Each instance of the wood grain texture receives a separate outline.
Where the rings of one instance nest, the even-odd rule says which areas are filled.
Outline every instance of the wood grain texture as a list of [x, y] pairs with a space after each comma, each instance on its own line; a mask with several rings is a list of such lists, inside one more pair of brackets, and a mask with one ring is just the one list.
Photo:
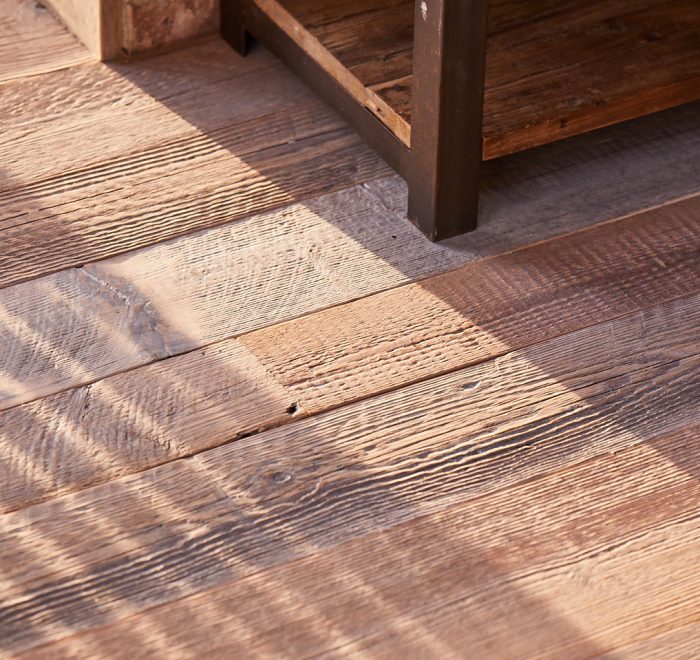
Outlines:
[[[405, 522], [602, 455], [617, 452], [700, 423], [697, 338], [700, 321], [700, 301], [697, 296], [599, 325], [493, 361], [352, 405], [201, 454], [191, 461], [179, 461], [1, 517], [4, 532], [0, 540], [5, 597], [0, 619], [6, 649], [25, 650], [144, 610], [340, 543]], [[675, 441], [667, 457], [674, 465], [693, 448]], [[697, 513], [697, 502], [685, 496], [669, 498], [669, 502]], [[636, 521], [649, 523], [634, 506]], [[590, 492], [593, 502], [608, 503]], [[511, 496], [506, 502], [525, 502]]]
[[[44, 79], [26, 78], [6, 87], [0, 97], [0, 137], [3, 153], [3, 190], [19, 188], [72, 172], [80, 173], [93, 167], [179, 140], [203, 138], [202, 133], [222, 133], [226, 127], [297, 104], [307, 96], [303, 88], [262, 50], [241, 59], [220, 41], [213, 40], [191, 48], [185, 53], [174, 53], [129, 63], [94, 63], [57, 72]], [[251, 84], [250, 77], [258, 77], [262, 82], [255, 90]], [[267, 85], [268, 78], [276, 94]]]
[[102, 41], [102, 5], [114, 0], [47, 0], [47, 4], [63, 25], [84, 45], [96, 59], [102, 59], [103, 48]]
[[31, 502], [53, 497], [191, 454], [288, 421], [302, 410], [290, 396], [238, 342], [231, 340], [212, 347], [149, 365], [143, 368], [40, 399], [0, 414], [0, 511], [19, 509]]
[[334, 308], [242, 336], [241, 340], [310, 411], [316, 411], [443, 373], [523, 347], [578, 328], [700, 289], [700, 197], [692, 199], [598, 226]]
[[[189, 426], [183, 426], [173, 411], [190, 404], [171, 399], [150, 366], [106, 378], [100, 376], [189, 349], [187, 355], [158, 363], [156, 371], [193, 374], [163, 378], [175, 384], [199, 378], [198, 371], [209, 372], [208, 359], [192, 348], [194, 342], [205, 343], [206, 314], [212, 308], [204, 303], [199, 314], [188, 312], [185, 296], [167, 306], [156, 287], [128, 286], [104, 268], [99, 276], [85, 270], [75, 277], [81, 295], [93, 300], [95, 318], [88, 323], [53, 323], [51, 315], [44, 318], [51, 332], [10, 323], [8, 333], [17, 349], [9, 354], [10, 369], [21, 372], [25, 363], [36, 364], [32, 377], [7, 378], [5, 405], [42, 394], [42, 378], [56, 389], [80, 382], [85, 385], [1, 412], [0, 423], [8, 440], [5, 508], [17, 508], [54, 494], [104, 480], [115, 474], [140, 470], [168, 459], [226, 442], [253, 429], [267, 428], [291, 419], [288, 411], [306, 415], [522, 349], [526, 346], [566, 333], [698, 290], [696, 221], [681, 209], [698, 201], [694, 199], [636, 217], [600, 226], [413, 284], [241, 336], [213, 343], [204, 353], [247, 349], [264, 368], [263, 384], [271, 377], [284, 396], [272, 406], [258, 405], [254, 425], [241, 422], [235, 405], [221, 420], [220, 432], [211, 427], [209, 408], [186, 417]], [[112, 451], [112, 436], [121, 437], [122, 418], [129, 449], [115, 449], [114, 468], [95, 467], [90, 455], [81, 458], [79, 452], [68, 461], [51, 461], [44, 457], [65, 454], [66, 428], [83, 439]], [[72, 308], [62, 301], [60, 288], [32, 293], [67, 319]], [[262, 367], [257, 370], [233, 369], [243, 379], [238, 387], [255, 389]], [[93, 412], [86, 416], [85, 398], [105, 388], [108, 394], [103, 405], [90, 404]], [[118, 343], [98, 325], [122, 328], [124, 340]], [[142, 401], [143, 383], [152, 383], [156, 393]], [[170, 277], [151, 280], [168, 282], [167, 290], [182, 290]], [[61, 350], [63, 333], [78, 347]], [[154, 445], [169, 448], [163, 453], [137, 449]], [[36, 446], [21, 440], [35, 428]], [[500, 296], [484, 283], [494, 280], [503, 291]], [[140, 426], [130, 420], [144, 417], [155, 422]], [[284, 283], [293, 282], [292, 272], [275, 278]], [[169, 259], [149, 256], [150, 263], [168, 263]], [[264, 296], [256, 306], [263, 312], [267, 307]], [[32, 464], [49, 465], [46, 475]], [[302, 311], [291, 302], [290, 314]], [[216, 377], [209, 386], [218, 391]], [[172, 451], [179, 437], [182, 447]], [[204, 278], [200, 285], [213, 288]], [[614, 329], [608, 341], [616, 341]], [[255, 250], [256, 264], [262, 255]]]
[[[0, 83], [17, 80], [63, 69], [94, 60], [93, 56], [39, 3], [32, 0], [3, 0], [0, 4]], [[4, 86], [0, 99], [8, 92]]]
[[156, 3], [149, 0], [118, 0], [123, 14], [123, 31], [122, 46], [128, 54], [142, 53], [151, 50], [184, 43], [198, 37], [216, 32], [219, 24], [219, 0], [160, 0]]
[[[188, 129], [182, 136], [172, 135], [149, 148], [138, 147], [140, 134], [148, 128], [141, 117], [123, 136], [123, 155], [106, 158], [96, 150], [87, 157], [93, 164], [79, 170], [76, 163], [69, 171], [18, 187], [11, 169], [5, 176], [0, 234], [4, 248], [0, 261], [0, 286], [157, 242], [199, 228], [220, 224], [259, 211], [353, 185], [388, 173], [386, 166], [337, 119], [280, 68], [277, 75], [265, 76], [262, 84], [255, 75], [238, 77], [235, 84], [217, 83], [216, 69], [209, 69], [209, 96], [223, 111], [208, 114], [205, 95], [185, 90], [186, 102], [164, 98], [156, 103], [147, 92], [148, 83], [140, 80], [137, 93], [156, 109], [154, 121], [170, 115], [181, 129]], [[203, 56], [184, 73], [170, 70], [183, 84], [209, 63]], [[102, 121], [119, 123], [106, 101]], [[168, 78], [150, 78], [164, 97]], [[30, 144], [25, 141], [19, 159], [21, 168], [27, 167], [26, 150]], [[197, 125], [199, 113], [209, 118], [202, 127]], [[95, 65], [92, 70], [98, 78], [105, 65]], [[44, 144], [44, 149], [61, 146], [59, 142]], [[217, 92], [228, 86], [228, 99]], [[88, 121], [78, 110], [78, 124]], [[188, 116], [188, 105], [200, 108]], [[115, 140], [111, 132], [102, 139]], [[133, 109], [127, 113], [133, 121]]]
[[[75, 266], [0, 290], [0, 405], [0, 453], [0, 654], [15, 657], [215, 657], [312, 655], [385, 657], [493, 657], [499, 648], [516, 658], [549, 652], [552, 657], [694, 657], [700, 586], [694, 566], [698, 552], [700, 385], [697, 199], [667, 204], [697, 191], [700, 143], [697, 105], [520, 156], [486, 164], [485, 187], [491, 220], [474, 236], [437, 247], [422, 240], [403, 218], [404, 188], [383, 170], [350, 166], [341, 181], [324, 170], [347, 130], [262, 50], [241, 61], [213, 40], [181, 56], [159, 57], [130, 66], [83, 65], [5, 84], [0, 95], [1, 190], [4, 228], [24, 233], [27, 273], [59, 271], [62, 251]], [[286, 349], [293, 379], [309, 377], [311, 411], [277, 365]], [[291, 205], [269, 187], [288, 175], [306, 191]], [[513, 248], [612, 217], [616, 221], [513, 253]], [[243, 343], [285, 319], [266, 335], [264, 363]], [[54, 213], [70, 219], [73, 244], [61, 240], [62, 224], [41, 223]], [[82, 257], [131, 247], [141, 248], [83, 266]], [[211, 224], [222, 225], [151, 246], [176, 232]], [[403, 318], [416, 352], [410, 351], [392, 317]], [[363, 389], [353, 358], [367, 363], [369, 389]], [[296, 140], [310, 165], [299, 164], [285, 138]], [[247, 208], [253, 215], [229, 224], [225, 214]], [[170, 228], [150, 219], [151, 210], [173, 217]], [[512, 30], [534, 7], [519, 3]], [[619, 217], [658, 204], [667, 206], [635, 217]], [[96, 231], [91, 210], [108, 222]], [[441, 335], [439, 315], [455, 333]], [[298, 360], [311, 355], [308, 375]], [[362, 346], [341, 325], [352, 326]]]
[[[624, 2], [554, 3], [544, 0], [526, 5], [510, 0], [491, 1], [484, 115], [484, 159], [489, 159], [696, 99], [700, 96], [700, 70], [698, 66], [698, 8], [694, 0], [677, 0], [660, 4], [651, 0], [628, 0]], [[317, 43], [311, 53], [364, 105], [380, 117], [403, 142], [410, 145], [413, 26], [413, 0], [395, 0], [381, 3], [336, 1], [319, 6], [306, 0], [285, 0], [276, 21], [287, 24], [300, 41]], [[279, 4], [273, 0], [256, 0], [266, 13]]]
[[[698, 545], [695, 511], [700, 495], [697, 481], [690, 473], [699, 466], [692, 444], [700, 428], [694, 427], [559, 471], [526, 483], [376, 532], [255, 573], [29, 651], [20, 658], [58, 658], [103, 654], [117, 659], [156, 653], [195, 658], [204, 654], [265, 657], [317, 655], [379, 657], [464, 657], [463, 649], [470, 648], [470, 657], [607, 657], [693, 657], [697, 639], [697, 623], [668, 632], [679, 620], [696, 615], [698, 586], [692, 566]], [[657, 590], [667, 606], [660, 613], [653, 610]]]
[[[700, 162], [700, 104], [674, 110], [489, 164], [483, 193], [482, 224], [473, 234], [437, 245], [426, 241], [405, 219], [406, 188], [397, 176], [389, 177], [154, 246], [75, 271], [67, 271], [0, 290], [0, 336], [7, 349], [0, 357], [3, 380], [0, 408], [88, 382], [172, 354], [423, 278], [605, 219], [626, 214], [698, 191]], [[30, 122], [23, 135], [10, 133], [3, 147], [16, 178], [29, 182], [32, 176], [51, 176], [52, 169], [67, 164], [69, 142], [82, 126], [80, 117], [56, 99], [59, 114], [74, 127], [57, 132], [53, 153], [42, 144], [48, 136]], [[98, 127], [90, 136], [107, 158], [139, 147], [135, 134], [114, 146], [115, 134], [102, 137], [110, 120], [97, 99], [91, 123]], [[243, 61], [252, 65], [247, 75], [271, 77], [280, 90], [288, 79], [262, 57], [252, 56]], [[178, 94], [168, 57], [142, 62], [143, 78], [162, 76]], [[125, 168], [150, 167], [136, 155], [103, 167], [103, 177], [120, 177]], [[190, 49], [191, 57], [180, 62], [196, 72], [206, 54], [217, 54], [211, 45]], [[211, 129], [225, 125], [226, 116], [215, 103], [200, 119]], [[45, 124], [53, 121], [30, 96], [24, 102]], [[156, 149], [162, 159], [184, 157], [182, 148]], [[166, 114], [151, 126], [154, 141], [161, 123], [169, 124]], [[111, 120], [126, 132], [129, 115]], [[225, 66], [219, 73], [227, 77], [239, 69]], [[79, 84], [81, 76], [65, 80], [61, 85]], [[148, 106], [141, 107], [135, 94], [133, 104], [146, 115]], [[624, 172], [625, 184], [609, 185]], [[196, 102], [188, 97], [182, 104], [193, 110]], [[110, 89], [119, 79], [109, 77], [104, 84]], [[32, 147], [23, 151], [12, 138]], [[82, 185], [77, 174], [70, 185]], [[97, 151], [83, 156], [98, 159]], [[42, 137], [26, 142], [36, 132]], [[210, 154], [205, 142], [198, 147]]]
[[[470, 252], [431, 245], [415, 230], [402, 232], [402, 218], [390, 212], [363, 188], [354, 188], [111, 259], [0, 290], [0, 336], [8, 348], [1, 360], [0, 410], [61, 390], [86, 384], [118, 372], [359, 298], [532, 239], [532, 230], [521, 232], [515, 215], [510, 230], [494, 240], [487, 228]], [[570, 307], [570, 314], [561, 315], [557, 306], [576, 289], [582, 300], [596, 299], [599, 320], [639, 306], [630, 286], [645, 283], [649, 303], [696, 290], [697, 270], [693, 266], [700, 198], [682, 202], [575, 237], [556, 239], [553, 243], [512, 255], [431, 281], [245, 338], [256, 352], [310, 404], [318, 395], [319, 361], [333, 372], [356, 359], [359, 346], [365, 357], [348, 371], [342, 367], [320, 395], [346, 401], [359, 395], [354, 388], [344, 389], [370, 361], [365, 391], [376, 393], [393, 382], [398, 384], [500, 352], [504, 343], [512, 350], [531, 340], [587, 323]], [[515, 282], [494, 299], [485, 283], [492, 278]], [[538, 296], [539, 315], [526, 323], [518, 310]], [[437, 360], [430, 358], [427, 373], [419, 364], [443, 339], [446, 343]], [[403, 334], [395, 355], [378, 356], [395, 338]], [[502, 341], [473, 345], [475, 338], [489, 332]], [[450, 337], [447, 319], [469, 333]], [[421, 338], [415, 350], [416, 362], [408, 359], [413, 349], [413, 327]], [[360, 328], [343, 326], [345, 318], [364, 319]], [[383, 385], [380, 381], [388, 359], [393, 375]], [[315, 354], [324, 343], [336, 344], [326, 356]], [[600, 272], [593, 281], [587, 271], [595, 263]], [[523, 336], [514, 336], [515, 328], [530, 328]], [[689, 266], [687, 277], [678, 277], [678, 270]], [[342, 333], [358, 333], [349, 344]], [[474, 329], [488, 316], [488, 327]], [[393, 323], [388, 310], [399, 309]], [[536, 271], [540, 283], [531, 284]]]
[[657, 636], [637, 641], [625, 647], [616, 649], [603, 657], [611, 659], [618, 658], [622, 659], [627, 658], [644, 660], [663, 657], [675, 660], [682, 660], [700, 655], [700, 621], [695, 621], [686, 625], [671, 630]]

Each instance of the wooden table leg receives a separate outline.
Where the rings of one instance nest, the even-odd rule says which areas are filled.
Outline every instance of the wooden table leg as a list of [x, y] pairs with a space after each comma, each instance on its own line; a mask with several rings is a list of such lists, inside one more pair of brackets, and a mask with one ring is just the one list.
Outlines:
[[488, 0], [416, 0], [414, 33], [413, 80], [408, 215], [431, 240], [439, 240], [460, 234], [475, 228], [478, 213], [479, 171], [482, 158], [482, 127]]

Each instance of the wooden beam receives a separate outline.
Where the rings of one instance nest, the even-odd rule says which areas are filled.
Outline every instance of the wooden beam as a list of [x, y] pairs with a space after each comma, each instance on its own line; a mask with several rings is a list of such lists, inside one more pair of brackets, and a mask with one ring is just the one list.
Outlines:
[[75, 36], [97, 57], [103, 60], [111, 60], [119, 56], [140, 54], [189, 42], [198, 37], [217, 32], [219, 19], [218, 0], [159, 0], [155, 2], [139, 0], [44, 0]]

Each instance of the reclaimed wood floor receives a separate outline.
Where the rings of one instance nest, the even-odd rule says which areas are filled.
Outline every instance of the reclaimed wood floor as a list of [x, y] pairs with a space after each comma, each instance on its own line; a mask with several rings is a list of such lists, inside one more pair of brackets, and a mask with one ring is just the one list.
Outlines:
[[[0, 52], [18, 55], [0, 66], [0, 629], [0, 656], [17, 658], [500, 658], [691, 658], [700, 650], [700, 103], [486, 164], [480, 229], [435, 246], [405, 220], [406, 187], [349, 129], [260, 47], [243, 60], [217, 39], [139, 62], [95, 63], [31, 1], [4, 0], [0, 21]], [[15, 51], [19, 33], [35, 35], [32, 49]]]

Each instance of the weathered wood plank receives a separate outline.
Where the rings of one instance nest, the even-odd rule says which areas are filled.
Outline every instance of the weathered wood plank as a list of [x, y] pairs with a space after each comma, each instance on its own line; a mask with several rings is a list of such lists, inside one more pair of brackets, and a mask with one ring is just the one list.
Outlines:
[[[0, 83], [17, 80], [23, 78], [56, 71], [94, 60], [93, 56], [38, 2], [31, 0], [3, 0], [0, 4]], [[0, 98], [8, 93], [8, 87], [4, 87]]]
[[290, 396], [237, 341], [229, 341], [96, 382], [90, 385], [49, 396], [0, 414], [0, 510], [5, 511], [93, 484], [105, 481], [218, 445], [241, 436], [284, 423], [300, 411], [299, 406]]
[[[5, 646], [19, 650], [109, 622], [236, 577], [411, 519], [610, 452], [617, 452], [700, 422], [697, 339], [700, 322], [700, 301], [697, 296], [586, 329], [504, 357], [246, 439], [200, 455], [194, 461], [178, 462], [4, 516], [0, 521], [6, 529], [0, 541], [6, 600], [0, 619]], [[687, 496], [671, 500], [688, 505]], [[46, 553], [55, 559], [49, 563], [41, 558]]]
[[597, 322], [700, 289], [700, 197], [692, 199], [556, 239], [321, 312], [244, 335], [241, 340], [281, 382], [313, 412], [443, 373]]
[[[16, 141], [13, 154], [18, 167], [11, 167], [4, 173], [0, 233], [4, 248], [0, 261], [0, 287], [159, 241], [196, 229], [223, 223], [259, 211], [280, 206], [387, 174], [389, 169], [329, 111], [307, 94], [302, 85], [281, 69], [269, 76], [241, 75], [221, 82], [214, 67], [192, 92], [185, 84], [208, 64], [203, 54], [213, 55], [211, 46], [182, 74], [170, 61], [170, 77], [180, 77], [181, 98], [168, 98], [168, 76], [158, 77], [158, 67], [136, 76], [136, 83], [124, 76], [124, 83], [151, 110], [149, 120], [135, 116], [132, 108], [123, 113], [111, 111], [111, 99], [99, 99], [97, 129], [105, 135], [66, 172], [24, 182], [21, 173], [27, 169], [31, 144], [49, 133], [51, 125], [34, 130], [32, 123], [16, 128], [30, 137]], [[60, 138], [46, 140], [36, 158], [38, 170], [60, 150], [68, 136], [95, 118], [79, 112], [82, 100], [89, 104], [96, 99], [92, 84], [85, 98], [70, 96], [77, 109], [57, 127]], [[165, 115], [172, 120], [160, 128], [160, 141], [139, 147], [140, 135]], [[93, 84], [105, 66], [96, 64], [86, 75]], [[98, 150], [103, 141], [110, 141], [111, 159]], [[113, 130], [126, 121], [128, 129], [115, 140]], [[149, 86], [159, 92], [160, 100], [150, 98]], [[216, 105], [220, 110], [210, 113], [209, 106]], [[63, 157], [75, 151], [75, 142]], [[50, 171], [57, 166], [53, 162], [46, 167]], [[81, 160], [90, 164], [78, 169]], [[28, 90], [16, 98], [21, 102]]]
[[[3, 442], [1, 509], [15, 510], [41, 500], [197, 452], [258, 430], [280, 425], [313, 409], [315, 401], [289, 388], [282, 388], [235, 339], [175, 358], [102, 380], [94, 384], [48, 397], [0, 413]], [[468, 434], [472, 424], [480, 425], [485, 421], [480, 417], [467, 423], [456, 412], [466, 405], [495, 417], [512, 415], [512, 379], [533, 397], [530, 404], [571, 390], [561, 382], [569, 376], [568, 363], [546, 353], [554, 348], [567, 353], [567, 360], [593, 362], [582, 378], [591, 378], [590, 370], [614, 368], [615, 361], [628, 360], [635, 344], [642, 345], [647, 357], [639, 358], [645, 370], [648, 361], [677, 360], [695, 351], [699, 300], [695, 297], [637, 314], [635, 322], [624, 318], [566, 335], [524, 351], [524, 363], [517, 351], [477, 367], [470, 378], [461, 371], [385, 395], [366, 406], [381, 416], [368, 423], [367, 411], [360, 413], [359, 422], [337, 421], [349, 433], [360, 433], [366, 422], [372, 428], [383, 428], [383, 406], [405, 406], [405, 401], [415, 401], [412, 422], [396, 422], [400, 430], [420, 419], [420, 426], [413, 429], [420, 435], [456, 405], [454, 432]], [[669, 382], [667, 397], [680, 390], [687, 397], [696, 397], [692, 384], [693, 374], [678, 366], [677, 382]], [[285, 461], [290, 450], [282, 445], [274, 461]], [[666, 325], [660, 339], [652, 333], [655, 327]], [[279, 437], [296, 437], [294, 430], [282, 430]], [[688, 404], [688, 398], [674, 402], [674, 409]], [[576, 415], [585, 415], [585, 406], [575, 406]], [[297, 426], [303, 436], [307, 427]], [[594, 361], [603, 350], [599, 365]], [[268, 461], [260, 454], [260, 465]]]
[[[693, 616], [700, 592], [695, 571], [689, 569], [698, 550], [696, 515], [700, 492], [695, 473], [700, 463], [693, 445], [700, 428], [696, 426], [639, 444], [445, 510], [366, 535], [192, 595], [30, 651], [26, 658], [58, 658], [99, 653], [122, 659], [146, 648], [152, 653], [189, 656], [212, 653], [233, 656], [306, 655], [332, 652], [335, 657], [363, 653], [368, 657], [395, 657], [405, 648], [409, 657], [421, 648], [429, 656], [462, 657], [464, 647], [475, 657], [491, 657], [494, 648], [512, 657], [588, 657], [593, 656], [616, 657], [692, 657], [697, 644], [697, 624], [667, 633], [683, 617]], [[620, 646], [661, 632], [661, 636], [619, 650]]]
[[603, 656], [607, 660], [617, 659], [622, 660], [626, 658], [644, 660], [664, 657], [669, 660], [683, 660], [693, 657], [697, 657], [700, 653], [700, 621], [695, 621], [651, 638], [644, 638], [620, 649], [616, 649], [612, 652], [608, 653]]
[[[388, 212], [362, 189], [354, 189], [85, 267], [0, 290], [0, 335], [8, 349], [1, 360], [4, 384], [0, 390], [0, 410], [161, 358], [180, 353], [409, 281], [426, 270], [445, 269], [479, 255], [433, 247], [415, 231], [393, 240], [400, 219]], [[245, 338], [275, 371], [286, 370], [285, 381], [301, 389], [319, 368], [312, 354], [325, 340], [336, 346], [322, 360], [330, 370], [347, 361], [352, 369], [336, 378], [335, 389], [324, 386], [324, 395], [354, 398], [358, 392], [341, 393], [343, 378], [352, 377], [357, 346], [374, 366], [367, 373], [380, 375], [385, 359], [375, 358], [369, 347], [390, 345], [393, 331], [403, 336], [403, 358], [414, 350], [408, 328], [417, 327], [425, 345], [415, 348], [416, 356], [426, 355], [447, 333], [447, 317], [463, 328], [478, 326], [478, 314], [490, 315], [490, 327], [475, 330], [499, 335], [501, 326], [524, 327], [542, 337], [589, 322], [568, 305], [569, 313], [561, 317], [559, 307], [577, 286], [583, 300], [596, 300], [598, 320], [642, 305], [630, 287], [645, 286], [646, 304], [695, 290], [698, 275], [692, 251], [697, 244], [700, 200], [696, 198], [532, 248], [393, 292]], [[352, 343], [331, 335], [347, 314], [366, 320]], [[461, 364], [498, 353], [503, 348], [491, 342], [451, 356]], [[518, 310], [536, 295], [549, 305], [526, 322]], [[392, 376], [397, 383], [425, 375], [409, 361]], [[426, 366], [432, 375], [451, 365], [448, 351], [441, 348], [441, 359]], [[489, 280], [511, 282], [495, 299], [491, 296]], [[520, 347], [528, 335], [501, 337], [510, 349]], [[385, 387], [374, 376], [364, 382], [369, 392]], [[366, 225], [374, 226], [367, 248], [361, 242]], [[460, 336], [447, 339], [447, 346], [460, 347]], [[284, 355], [287, 340], [297, 357]], [[315, 395], [312, 390], [302, 392], [310, 405]], [[528, 291], [534, 273], [539, 273], [539, 283]], [[298, 369], [304, 369], [306, 380], [296, 382]], [[386, 312], [400, 306], [394, 321]], [[597, 281], [588, 271], [595, 261]], [[688, 268], [687, 276], [679, 277], [676, 271]], [[484, 253], [495, 246], [486, 239]], [[358, 333], [355, 327], [337, 331]], [[615, 280], [608, 287], [604, 277]]]
[[[181, 52], [128, 63], [94, 63], [57, 72], [48, 77], [23, 79], [5, 88], [0, 99], [0, 146], [3, 152], [4, 190], [46, 181], [56, 176], [82, 172], [99, 163], [103, 164], [148, 150], [162, 144], [202, 140], [205, 134], [213, 133], [213, 140], [226, 138], [226, 128], [256, 117], [308, 101], [308, 92], [261, 48], [246, 58], [240, 58], [219, 40], [212, 40]], [[137, 160], [129, 165], [142, 168], [144, 163]], [[229, 139], [228, 146], [235, 147], [237, 141]]]
[[[293, 201], [329, 192], [386, 173], [386, 167], [345, 128], [318, 134], [322, 121], [317, 122], [311, 129], [313, 133], [291, 144], [284, 141], [298, 137], [296, 127], [286, 130], [298, 117], [279, 115], [280, 127], [268, 124], [273, 133], [266, 133], [266, 139], [278, 138], [282, 143], [249, 155], [237, 156], [220, 147], [214, 156], [198, 163], [192, 157], [157, 167], [158, 177], [152, 170], [125, 176], [118, 182], [111, 178], [81, 189], [42, 195], [39, 207], [23, 212], [24, 200], [17, 200], [18, 213], [13, 213], [13, 205], [0, 233], [4, 248], [0, 258], [0, 285], [4, 286], [178, 236], [193, 230], [225, 223], [262, 210], [286, 205]], [[320, 177], [312, 165], [323, 167], [324, 176]], [[125, 197], [122, 185], [126, 185], [130, 195]], [[169, 177], [164, 187], [162, 177]]]

